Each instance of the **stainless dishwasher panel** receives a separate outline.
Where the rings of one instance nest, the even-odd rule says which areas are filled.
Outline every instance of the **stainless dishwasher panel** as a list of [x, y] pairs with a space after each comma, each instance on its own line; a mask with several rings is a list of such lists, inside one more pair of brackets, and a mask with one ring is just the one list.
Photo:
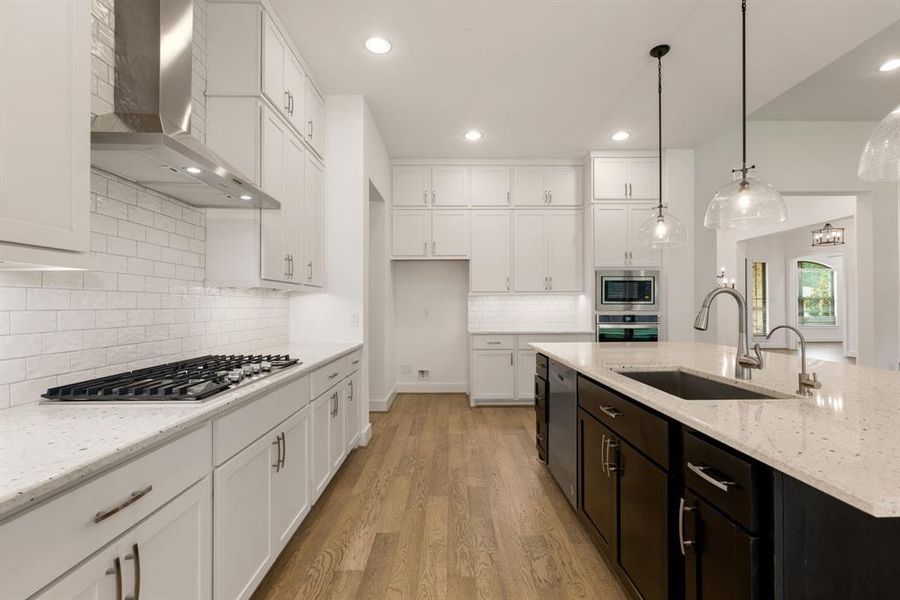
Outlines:
[[576, 371], [551, 360], [549, 368], [548, 429], [548, 467], [572, 506], [576, 508], [576, 493], [577, 481], [576, 477], [577, 423]]

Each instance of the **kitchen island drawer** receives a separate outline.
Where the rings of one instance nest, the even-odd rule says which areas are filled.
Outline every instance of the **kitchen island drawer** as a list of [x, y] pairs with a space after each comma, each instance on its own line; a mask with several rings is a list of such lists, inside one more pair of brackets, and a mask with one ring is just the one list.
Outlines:
[[345, 359], [341, 358], [330, 363], [313, 372], [311, 376], [311, 398], [315, 399], [342, 380], [346, 375], [346, 366]]
[[717, 509], [730, 517], [751, 531], [757, 530], [760, 525], [761, 509], [763, 493], [768, 488], [766, 476], [768, 469], [748, 458], [712, 442], [698, 434], [686, 430], [683, 437], [685, 486], [704, 498]]
[[211, 443], [210, 424], [206, 425], [130, 461], [0, 525], [0, 600], [16, 600], [27, 597], [49, 583], [205, 476], [211, 469]]
[[594, 382], [579, 375], [578, 380], [578, 405], [623, 438], [638, 448], [652, 460], [664, 469], [668, 469], [669, 461], [669, 424], [667, 420], [630, 400]]
[[361, 362], [362, 350], [360, 349], [351, 353], [344, 358], [345, 364], [345, 372], [347, 375], [351, 374], [356, 371], [360, 368]]

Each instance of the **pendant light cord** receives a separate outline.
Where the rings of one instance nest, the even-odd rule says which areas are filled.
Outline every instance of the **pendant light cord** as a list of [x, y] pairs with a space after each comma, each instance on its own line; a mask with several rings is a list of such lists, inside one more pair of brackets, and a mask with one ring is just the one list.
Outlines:
[[747, 172], [746, 158], [747, 154], [747, 129], [746, 118], [747, 110], [746, 87], [746, 0], [742, 0], [741, 8], [742, 12], [742, 173], [744, 178], [746, 178]]
[[658, 56], [658, 121], [659, 125], [658, 132], [658, 168], [659, 172], [658, 176], [659, 192], [658, 217], [662, 218], [663, 205], [662, 198], [663, 185], [662, 176], [662, 87], [662, 79], [661, 56]]

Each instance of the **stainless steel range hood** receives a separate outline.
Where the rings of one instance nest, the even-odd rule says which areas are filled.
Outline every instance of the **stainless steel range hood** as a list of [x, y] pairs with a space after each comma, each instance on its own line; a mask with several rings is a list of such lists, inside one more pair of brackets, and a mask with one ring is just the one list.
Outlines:
[[92, 165], [193, 205], [203, 207], [254, 208], [280, 208], [280, 203], [257, 187], [216, 154], [191, 135], [192, 94], [193, 0], [115, 0], [115, 70], [114, 113], [96, 116], [92, 124], [91, 141], [91, 161]]

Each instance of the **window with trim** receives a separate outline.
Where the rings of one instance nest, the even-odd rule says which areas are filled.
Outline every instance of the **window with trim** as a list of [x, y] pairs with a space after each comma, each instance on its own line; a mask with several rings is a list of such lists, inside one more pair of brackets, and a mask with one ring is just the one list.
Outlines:
[[753, 261], [751, 269], [751, 298], [752, 320], [752, 335], [757, 336], [764, 337], [768, 332], [767, 291], [767, 274], [766, 263], [761, 261]]
[[836, 274], [833, 268], [825, 264], [812, 261], [798, 261], [797, 266], [798, 318], [798, 324], [802, 326], [833, 326], [837, 324], [836, 301]]

